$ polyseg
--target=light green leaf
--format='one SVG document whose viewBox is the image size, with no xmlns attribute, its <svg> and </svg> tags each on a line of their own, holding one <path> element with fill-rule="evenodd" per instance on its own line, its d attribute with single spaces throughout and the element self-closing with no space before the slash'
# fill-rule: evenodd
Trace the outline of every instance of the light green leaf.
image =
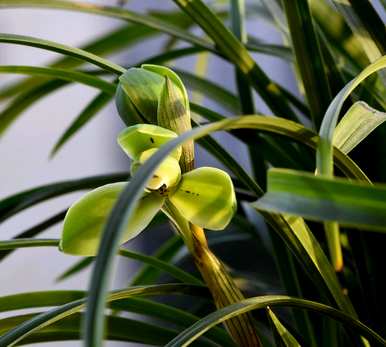
<svg viewBox="0 0 386 347">
<path fill-rule="evenodd" d="M 319 174 L 331 176 L 333 172 L 333 139 L 334 133 L 340 112 L 345 100 L 349 97 L 352 92 L 362 81 L 375 72 L 386 67 L 386 56 L 383 56 L 363 70 L 358 76 L 347 84 L 337 95 L 331 103 L 325 114 L 319 133 L 320 139 L 317 151 L 317 169 Z"/>
<path fill-rule="evenodd" d="M 337 221 L 343 225 L 352 226 L 372 230 L 386 231 L 386 185 L 371 185 L 367 183 L 338 178 L 331 178 L 316 176 L 310 173 L 284 169 L 270 169 L 268 175 L 268 193 L 254 204 L 258 209 L 275 213 L 283 213 L 301 216 L 318 221 Z"/>
<path fill-rule="evenodd" d="M 333 135 L 333 144 L 344 153 L 347 154 L 361 142 L 374 130 L 386 120 L 386 113 L 378 111 L 368 105 L 364 102 L 360 101 L 353 104 L 338 124 Z"/>
<path fill-rule="evenodd" d="M 116 87 L 115 84 L 104 80 L 98 77 L 82 72 L 65 69 L 44 67 L 28 66 L 24 66 L 8 65 L 6 66 L 0 66 L 0 74 L 4 73 L 11 74 L 23 74 L 33 76 L 52 77 L 63 80 L 72 82 L 76 82 L 96 88 L 110 95 L 114 95 Z"/>
<path fill-rule="evenodd" d="M 336 96 L 330 104 L 323 118 L 319 133 L 320 139 L 318 146 L 316 158 L 316 164 L 317 174 L 329 177 L 333 177 L 333 138 L 339 115 L 344 102 L 358 85 L 371 74 L 381 69 L 386 67 L 386 55 L 373 63 L 366 68 L 355 78 L 348 83 Z M 339 240 L 339 225 L 332 221 L 325 223 L 326 234 L 335 268 L 340 271 L 343 265 L 343 261 L 341 247 Z"/>
<path fill-rule="evenodd" d="M 119 134 L 117 139 L 118 143 L 124 152 L 132 159 L 138 160 L 141 153 L 152 148 L 158 148 L 167 142 L 177 137 L 176 133 L 172 131 L 156 125 L 150 124 L 136 124 L 138 125 L 131 126 L 125 129 Z M 181 147 L 179 147 L 170 154 L 177 160 L 179 160 L 181 155 Z"/>
<path fill-rule="evenodd" d="M 72 47 L 51 41 L 41 39 L 29 36 L 24 36 L 12 34 L 0 34 L 0 42 L 14 44 L 29 46 L 43 49 L 60 53 L 74 57 L 83 60 L 100 67 L 108 71 L 118 74 L 124 73 L 125 69 L 118 65 L 94 54 L 85 51 L 81 49 Z"/>
<path fill-rule="evenodd" d="M 66 215 L 63 227 L 63 233 L 60 245 L 60 248 L 63 252 L 75 255 L 84 255 L 91 256 L 97 253 L 100 242 L 102 229 L 113 206 L 126 183 L 124 182 L 119 182 L 100 187 L 86 194 L 71 206 Z M 121 239 L 121 244 L 135 237 L 150 223 L 152 219 L 162 206 L 164 198 L 156 193 L 145 194 L 140 200 L 139 204 L 134 216 Z"/>
<path fill-rule="evenodd" d="M 281 322 L 271 309 L 268 307 L 267 309 L 270 320 L 280 337 L 280 341 L 283 345 L 283 347 L 301 347 L 301 346 L 296 340 L 293 336 Z"/>
<path fill-rule="evenodd" d="M 176 191 L 168 198 L 171 202 L 187 220 L 201 227 L 213 230 L 222 230 L 228 225 L 235 212 L 237 203 L 232 182 L 228 174 L 221 170 L 210 167 L 202 167 L 184 174 L 180 183 Z"/>
</svg>

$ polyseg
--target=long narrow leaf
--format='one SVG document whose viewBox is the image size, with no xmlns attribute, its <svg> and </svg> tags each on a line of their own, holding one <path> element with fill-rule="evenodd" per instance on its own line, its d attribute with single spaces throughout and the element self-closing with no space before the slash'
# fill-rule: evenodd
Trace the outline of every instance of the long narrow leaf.
<svg viewBox="0 0 386 347">
<path fill-rule="evenodd" d="M 279 341 L 278 346 L 283 345 L 283 347 L 301 347 L 301 346 L 296 340 L 294 337 L 281 322 L 271 309 L 268 307 L 267 309 L 269 317 L 270 320 L 276 332 L 275 336 L 278 335 L 280 340 Z"/>
<path fill-rule="evenodd" d="M 9 347 L 14 345 L 26 337 L 41 329 L 82 310 L 85 306 L 85 299 L 79 299 L 40 314 L 22 323 L 9 331 L 0 337 L 0 345 Z M 108 297 L 108 301 L 111 302 L 133 296 L 152 296 L 178 294 L 197 295 L 199 296 L 206 295 L 207 291 L 201 286 L 171 284 L 165 284 L 167 285 L 162 285 L 135 287 L 113 292 Z"/>
<path fill-rule="evenodd" d="M 359 321 L 329 306 L 311 301 L 284 296 L 259 296 L 261 297 L 250 298 L 235 304 L 230 305 L 215 312 L 202 319 L 186 330 L 166 345 L 166 347 L 186 347 L 212 327 L 226 320 L 251 310 L 264 308 L 268 306 L 273 307 L 278 307 L 282 306 L 291 307 L 295 307 L 310 310 L 327 316 L 342 323 L 346 326 L 355 330 L 359 334 L 364 336 L 379 346 L 384 346 L 386 342 L 383 338 L 371 329 Z"/>
<path fill-rule="evenodd" d="M 66 143 L 79 131 L 81 127 L 91 120 L 98 112 L 106 106 L 111 99 L 111 95 L 107 93 L 102 92 L 92 99 L 92 101 L 83 109 L 79 115 L 64 132 L 59 139 L 55 144 L 51 152 L 51 157 L 55 155 L 62 147 Z"/>
<path fill-rule="evenodd" d="M 39 100 L 43 97 L 65 86 L 69 82 L 65 81 L 56 79 L 46 82 L 42 83 L 39 85 L 22 92 L 9 103 L 0 113 L 0 133 L 3 133 L 19 116 L 33 104 Z"/>
<path fill-rule="evenodd" d="M 303 172 L 283 169 L 270 169 L 268 176 L 268 193 L 254 205 L 259 209 L 276 213 L 286 213 L 301 216 L 319 221 L 337 221 L 343 225 L 359 227 L 372 230 L 386 231 L 386 187 L 382 185 L 371 185 L 366 183 L 350 181 L 339 178 L 326 178 Z"/>
<path fill-rule="evenodd" d="M 116 173 L 107 175 L 93 176 L 73 180 L 58 182 L 42 186 L 29 190 L 24 191 L 6 198 L 0 201 L 0 223 L 17 213 L 38 203 L 46 200 L 55 197 L 79 190 L 90 189 L 109 183 L 124 181 L 128 179 L 130 173 Z"/>
<path fill-rule="evenodd" d="M 113 83 L 104 80 L 86 73 L 64 69 L 43 67 L 27 66 L 4 65 L 0 67 L 0 73 L 19 74 L 23 74 L 33 76 L 55 77 L 55 78 L 73 82 L 77 82 L 83 84 L 96 88 L 102 91 L 111 95 L 115 93 L 115 87 Z"/>
<path fill-rule="evenodd" d="M 173 1 L 182 8 L 190 17 L 194 19 L 215 43 L 219 50 L 247 77 L 252 85 L 271 109 L 276 115 L 291 119 L 297 119 L 292 109 L 288 106 L 287 102 L 280 89 L 264 72 L 256 63 L 248 52 L 245 46 L 228 30 L 217 16 L 200 0 L 175 0 Z"/>
<path fill-rule="evenodd" d="M 375 129 L 386 121 L 386 113 L 378 111 L 363 102 L 356 102 L 345 114 L 336 127 L 333 138 L 333 144 L 345 154 L 349 153 L 354 148 L 362 141 Z"/>
<path fill-rule="evenodd" d="M 163 20 L 144 14 L 127 10 L 119 7 L 101 6 L 80 1 L 45 0 L 18 0 L 14 1 L 4 0 L 0 0 L 0 7 L 34 7 L 60 9 L 67 10 L 90 13 L 124 20 L 130 22 L 144 25 L 146 26 L 174 36 L 182 40 L 209 50 L 215 50 L 211 43 L 206 40 L 193 35 L 188 32 L 181 29 L 177 26 L 171 24 Z"/>
<path fill-rule="evenodd" d="M 106 340 L 139 343 L 149 345 L 161 346 L 168 342 L 171 338 L 175 337 L 177 332 L 166 328 L 132 319 L 112 316 L 106 316 Z M 83 315 L 76 312 L 75 314 L 47 326 L 22 339 L 17 345 L 24 345 L 28 344 L 52 342 L 54 344 L 60 341 L 74 341 L 82 339 L 81 326 L 81 322 L 83 319 Z M 38 315 L 30 314 L 6 318 L 0 321 L 0 334 L 4 333 L 18 325 L 22 325 L 27 321 L 34 319 Z M 201 340 L 198 344 L 204 347 L 209 347 L 214 346 Z"/>
<path fill-rule="evenodd" d="M 310 10 L 308 4 L 308 0 L 299 0 L 294 3 L 288 0 L 284 0 L 284 5 L 291 36 L 293 46 L 299 71 L 303 81 L 304 89 L 310 108 L 315 129 L 318 129 L 321 123 L 323 115 L 326 110 L 331 99 L 330 88 L 325 72 L 323 59 L 313 24 Z"/>
<path fill-rule="evenodd" d="M 93 64 L 113 73 L 118 74 L 125 72 L 125 69 L 118 65 L 94 54 L 85 51 L 81 49 L 72 47 L 62 44 L 51 41 L 28 36 L 17 35 L 13 34 L 0 34 L 0 42 L 5 43 L 29 46 L 43 49 L 56 52 L 75 57 Z"/>
<path fill-rule="evenodd" d="M 181 282 L 199 285 L 203 284 L 201 280 L 198 279 L 194 276 L 172 264 L 166 262 L 155 257 L 142 254 L 138 252 L 128 250 L 122 247 L 120 247 L 118 254 L 126 258 L 133 259 L 142 262 L 167 273 L 176 279 L 181 281 Z M 9 250 L 22 248 L 37 247 L 59 247 L 59 239 L 13 239 L 9 240 L 0 241 L 0 250 Z"/>
</svg>

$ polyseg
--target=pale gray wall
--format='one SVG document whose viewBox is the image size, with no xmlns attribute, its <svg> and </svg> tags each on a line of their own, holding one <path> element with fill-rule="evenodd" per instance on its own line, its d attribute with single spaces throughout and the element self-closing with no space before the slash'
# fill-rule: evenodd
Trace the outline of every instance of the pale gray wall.
<svg viewBox="0 0 386 347">
<path fill-rule="evenodd" d="M 113 104 L 102 112 L 91 122 L 52 160 L 47 159 L 51 148 L 62 132 L 96 92 L 90 88 L 82 86 L 67 87 L 37 103 L 20 118 L 0 141 L 0 198 L 4 196 L 45 183 L 84 176 L 120 170 L 128 166 L 115 142 L 115 136 L 122 127 Z M 35 36 L 56 41 L 78 47 L 88 40 L 109 29 L 119 25 L 118 21 L 95 16 L 58 11 L 17 9 L 7 10 L 1 9 L 0 14 L 0 31 L 10 33 Z M 89 270 L 58 285 L 53 278 L 74 262 L 77 258 L 61 255 L 56 249 L 41 248 L 20 250 L 0 263 L 0 295 L 33 290 L 72 289 L 87 289 Z M 49 202 L 28 210 L 4 223 L 0 227 L 0 239 L 7 239 L 66 207 L 80 194 L 76 193 Z M 58 56 L 38 49 L 9 45 L 0 45 L 0 64 L 27 65 L 41 66 Z M 221 84 L 230 89 L 234 89 L 233 68 L 214 57 L 210 62 L 208 77 L 218 81 L 221 75 Z M 262 55 L 257 58 L 263 67 L 272 66 L 272 77 L 290 87 L 293 83 L 288 74 L 287 66 L 276 59 L 268 59 Z M 151 42 L 120 57 L 121 61 L 133 62 L 144 56 L 155 53 L 160 44 L 159 40 Z M 171 5 L 168 1 L 129 1 L 129 9 L 140 9 L 144 7 L 158 8 Z M 263 38 L 272 37 L 272 33 L 261 22 L 250 29 Z M 121 263 L 115 286 L 124 285 L 128 269 Z M 42 234 L 41 237 L 59 237 L 60 225 Z M 231 151 L 239 158 L 243 148 L 238 144 L 231 143 Z M 15 76 L 0 75 L 0 86 L 15 79 Z M 194 64 L 191 59 L 185 59 L 178 63 L 183 69 Z M 73 343 L 50 343 L 49 346 L 77 346 L 81 344 Z M 200 163 L 212 162 L 208 156 L 200 152 Z M 259 109 L 266 111 L 265 106 L 259 105 Z M 100 4 L 110 1 L 94 1 Z M 280 40 L 276 34 L 275 39 Z"/>
</svg>

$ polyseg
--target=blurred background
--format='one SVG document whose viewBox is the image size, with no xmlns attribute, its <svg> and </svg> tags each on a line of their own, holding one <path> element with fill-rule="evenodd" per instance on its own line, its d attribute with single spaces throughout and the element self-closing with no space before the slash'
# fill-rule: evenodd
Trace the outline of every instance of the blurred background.
<svg viewBox="0 0 386 347">
<path fill-rule="evenodd" d="M 128 170 L 129 162 L 116 143 L 116 136 L 124 126 L 119 117 L 113 103 L 107 107 L 50 160 L 49 155 L 52 148 L 62 133 L 96 93 L 92 88 L 72 84 L 36 103 L 22 116 L 0 140 L 0 198 L 43 184 L 87 176 Z M 61 11 L 30 9 L 1 9 L 0 14 L 0 32 L 33 36 L 79 47 L 106 32 L 125 24 L 120 21 L 92 15 Z M 55 278 L 75 262 L 77 258 L 62 254 L 53 248 L 20 249 L 0 263 L 0 295 L 36 290 L 69 289 L 87 289 L 90 271 L 85 271 L 63 282 L 56 282 Z M 8 239 L 69 206 L 82 192 L 61 197 L 27 210 L 0 225 L 0 239 Z M 33 48 L 2 44 L 0 48 L 0 65 L 27 65 L 42 66 L 57 58 L 56 54 Z M 168 37 L 162 35 L 138 44 L 123 53 L 109 57 L 116 62 L 128 67 L 144 58 L 156 54 L 167 43 Z M 235 91 L 234 72 L 231 66 L 215 57 L 208 57 L 205 75 L 230 91 Z M 294 80 L 289 67 L 282 61 L 262 55 L 255 55 L 260 65 L 270 72 L 270 77 L 290 89 L 294 89 Z M 248 31 L 255 36 L 270 43 L 281 42 L 280 35 L 261 18 L 249 18 Z M 172 1 L 132 0 L 121 5 L 133 11 L 157 11 L 178 10 Z M 147 233 L 128 244 L 128 248 L 152 250 L 157 241 L 170 235 L 170 229 L 166 226 L 150 238 Z M 124 287 L 136 266 L 127 261 L 119 263 L 113 287 Z M 241 144 L 223 134 L 216 135 L 247 168 L 249 164 L 242 159 L 244 149 Z M 178 60 L 174 65 L 185 70 L 195 70 L 197 61 L 195 57 Z M 219 165 L 203 151 L 197 150 L 197 165 Z M 223 109 L 194 93 L 195 99 L 229 116 L 229 110 Z M 59 224 L 44 233 L 42 237 L 59 237 L 61 225 Z M 0 75 L 0 86 L 23 77 L 12 75 Z M 35 346 L 81 346 L 78 342 L 58 343 L 52 344 L 35 344 Z M 266 113 L 268 109 L 256 97 L 256 109 Z M 111 1 L 92 1 L 98 4 L 112 5 L 118 3 Z M 226 9 L 228 1 L 216 1 Z M 127 344 L 111 343 L 107 346 L 122 346 Z"/>
</svg>

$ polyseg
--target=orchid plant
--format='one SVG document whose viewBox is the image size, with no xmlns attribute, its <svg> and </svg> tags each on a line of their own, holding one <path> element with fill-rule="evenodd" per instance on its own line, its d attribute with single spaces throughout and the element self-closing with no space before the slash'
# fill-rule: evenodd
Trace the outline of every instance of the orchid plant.
<svg viewBox="0 0 386 347">
<path fill-rule="evenodd" d="M 41 202 L 75 191 L 93 188 L 70 207 L 52 216 L 45 216 L 26 230 L 10 230 L 19 223 L 4 223 L 5 233 L 12 232 L 12 238 L 0 240 L 0 260 L 25 247 L 53 247 L 76 257 L 74 264 L 59 276 L 62 281 L 93 264 L 88 290 L 52 290 L 33 292 L 28 287 L 38 276 L 28 276 L 5 260 L 1 265 L 6 280 L 24 280 L 27 292 L 0 296 L 0 312 L 6 312 L 0 323 L 0 347 L 83 339 L 84 347 L 102 347 L 105 340 L 169 347 L 193 346 L 251 347 L 306 346 L 361 347 L 386 346 L 386 281 L 384 276 L 386 229 L 386 167 L 384 163 L 386 143 L 386 73 L 386 27 L 384 21 L 385 0 L 229 0 L 175 0 L 162 2 L 140 1 L 144 11 L 135 11 L 133 2 L 112 2 L 76 0 L 0 0 L 2 15 L 14 15 L 16 23 L 20 13 L 11 14 L 13 8 L 23 8 L 23 18 L 36 19 L 26 8 L 50 9 L 50 16 L 61 9 L 111 18 L 122 24 L 86 42 L 81 48 L 71 46 L 33 34 L 0 33 L 0 44 L 32 47 L 64 55 L 44 65 L 1 65 L 0 74 L 23 74 L 29 77 L 0 85 L 0 137 L 10 129 L 36 103 L 64 87 L 79 84 L 98 90 L 52 147 L 53 157 L 112 100 L 123 123 L 117 142 L 131 160 L 131 170 L 57 182 L 15 193 L 0 200 L 0 223 Z M 177 234 L 164 227 L 167 240 L 150 252 L 135 251 L 121 245 L 162 220 L 154 217 L 164 214 Z M 141 267 L 124 288 L 110 291 L 116 256 L 141 262 Z M 195 142 L 222 164 L 227 172 L 211 167 L 195 167 Z M 217 131 L 224 131 L 243 148 L 243 165 L 232 154 L 227 143 L 210 136 Z M 7 167 L 7 160 L 24 159 L 24 154 L 11 146 L 2 158 L 2 167 Z M 64 220 L 58 229 L 61 238 L 41 238 L 41 233 Z M 32 137 L 16 134 L 18 146 L 24 146 Z M 187 295 L 190 299 L 168 300 L 168 295 Z M 134 53 L 147 45 L 140 63 Z M 39 133 L 40 121 L 25 132 Z M 157 39 L 160 45 L 148 45 L 150 40 Z M 195 99 L 189 100 L 185 84 Z M 198 271 L 184 268 L 194 263 Z M 227 234 L 206 231 L 225 229 Z M 43 262 L 46 253 L 36 253 Z M 214 62 L 221 70 L 212 71 Z M 28 313 L 11 313 L 28 309 Z"/>
<path fill-rule="evenodd" d="M 181 147 L 179 147 L 161 163 L 148 183 L 146 190 L 137 207 L 134 215 L 128 224 L 122 243 L 129 241 L 145 229 L 154 217 L 160 210 L 169 216 L 172 221 L 176 219 L 172 211 L 162 208 L 168 200 L 176 210 L 190 222 L 203 228 L 214 230 L 222 230 L 228 225 L 236 209 L 236 201 L 234 189 L 230 176 L 224 171 L 211 167 L 203 167 L 195 169 L 182 175 L 179 163 L 181 156 Z M 68 211 L 64 221 L 63 232 L 60 247 L 63 252 L 71 254 L 92 256 L 96 254 L 99 246 L 103 226 L 126 182 L 118 182 L 102 186 L 86 194 L 73 204 Z M 155 125 L 139 124 L 124 129 L 118 136 L 118 143 L 126 154 L 132 159 L 131 172 L 134 174 L 138 167 L 142 164 L 157 151 L 158 147 L 178 136 L 172 131 Z"/>
</svg>

